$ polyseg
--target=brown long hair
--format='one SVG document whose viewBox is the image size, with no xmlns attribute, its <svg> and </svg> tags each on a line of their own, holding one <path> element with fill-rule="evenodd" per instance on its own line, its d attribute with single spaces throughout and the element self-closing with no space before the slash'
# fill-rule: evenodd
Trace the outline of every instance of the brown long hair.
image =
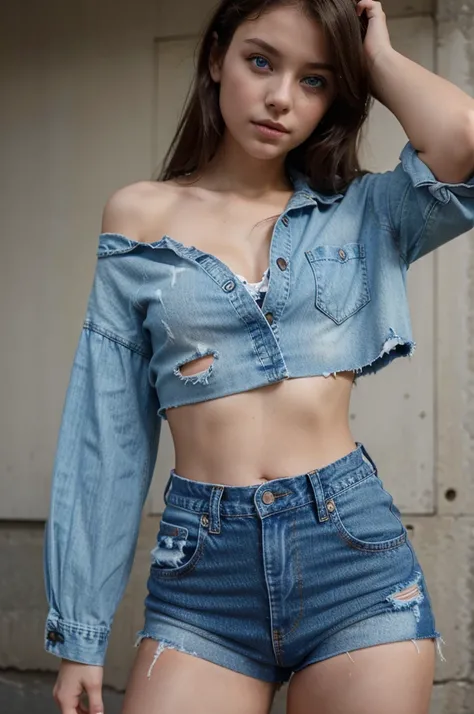
<svg viewBox="0 0 474 714">
<path fill-rule="evenodd" d="M 305 175 L 313 189 L 324 191 L 343 191 L 355 177 L 364 173 L 360 168 L 357 152 L 361 128 L 367 116 L 370 105 L 369 79 L 362 42 L 367 28 L 365 13 L 360 20 L 355 11 L 356 0 L 221 0 L 209 21 L 199 44 L 196 71 L 178 127 L 164 160 L 159 180 L 167 180 L 195 172 L 201 173 L 216 153 L 225 128 L 219 105 L 219 86 L 212 80 L 209 69 L 209 60 L 216 32 L 218 39 L 218 50 L 225 54 L 236 30 L 245 20 L 257 18 L 278 5 L 297 5 L 302 7 L 308 16 L 320 23 L 332 49 L 338 88 L 336 99 L 313 133 L 305 142 L 288 153 L 286 160 L 286 169 L 295 169 Z"/>
</svg>

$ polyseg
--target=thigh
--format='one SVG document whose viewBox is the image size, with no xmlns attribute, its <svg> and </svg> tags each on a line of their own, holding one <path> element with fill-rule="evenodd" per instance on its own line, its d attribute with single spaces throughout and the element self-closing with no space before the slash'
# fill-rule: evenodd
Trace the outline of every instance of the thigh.
<svg viewBox="0 0 474 714">
<path fill-rule="evenodd" d="M 122 714 L 213 714 L 268 714 L 273 700 L 275 685 L 236 672 L 232 670 L 183 652 L 164 648 L 155 661 L 158 642 L 146 637 L 141 643 L 128 681 Z"/>
<path fill-rule="evenodd" d="M 288 714 L 381 714 L 428 714 L 434 676 L 435 656 L 435 642 L 427 639 L 383 644 L 347 653 L 311 665 L 293 675 L 288 690 Z"/>
</svg>

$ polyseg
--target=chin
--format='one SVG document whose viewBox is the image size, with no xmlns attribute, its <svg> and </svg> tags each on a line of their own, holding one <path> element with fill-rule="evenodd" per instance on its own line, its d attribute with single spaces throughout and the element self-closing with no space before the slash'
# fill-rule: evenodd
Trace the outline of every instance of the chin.
<svg viewBox="0 0 474 714">
<path fill-rule="evenodd" d="M 270 143 L 258 142 L 253 141 L 241 145 L 244 151 L 250 156 L 255 159 L 268 160 L 274 160 L 286 155 L 288 153 L 288 149 L 282 150 L 282 148 Z"/>
</svg>

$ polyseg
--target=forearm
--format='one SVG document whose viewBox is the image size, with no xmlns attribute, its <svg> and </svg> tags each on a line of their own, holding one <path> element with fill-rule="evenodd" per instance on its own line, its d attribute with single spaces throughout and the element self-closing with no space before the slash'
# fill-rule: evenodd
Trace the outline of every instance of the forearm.
<svg viewBox="0 0 474 714">
<path fill-rule="evenodd" d="M 390 46 L 378 53 L 370 63 L 370 70 L 373 93 L 398 119 L 412 144 L 418 151 L 422 159 L 429 167 L 440 181 L 453 182 L 461 182 L 474 172 L 474 100 L 455 85 L 431 72 L 397 52 Z"/>
</svg>

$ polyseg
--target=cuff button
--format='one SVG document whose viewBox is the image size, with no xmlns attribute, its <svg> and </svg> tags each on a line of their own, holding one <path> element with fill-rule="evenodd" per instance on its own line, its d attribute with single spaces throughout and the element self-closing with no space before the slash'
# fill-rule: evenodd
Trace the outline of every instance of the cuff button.
<svg viewBox="0 0 474 714">
<path fill-rule="evenodd" d="M 60 632 L 54 631 L 49 631 L 47 635 L 47 639 L 51 642 L 55 643 L 59 642 L 60 643 L 64 643 L 64 637 Z"/>
</svg>

